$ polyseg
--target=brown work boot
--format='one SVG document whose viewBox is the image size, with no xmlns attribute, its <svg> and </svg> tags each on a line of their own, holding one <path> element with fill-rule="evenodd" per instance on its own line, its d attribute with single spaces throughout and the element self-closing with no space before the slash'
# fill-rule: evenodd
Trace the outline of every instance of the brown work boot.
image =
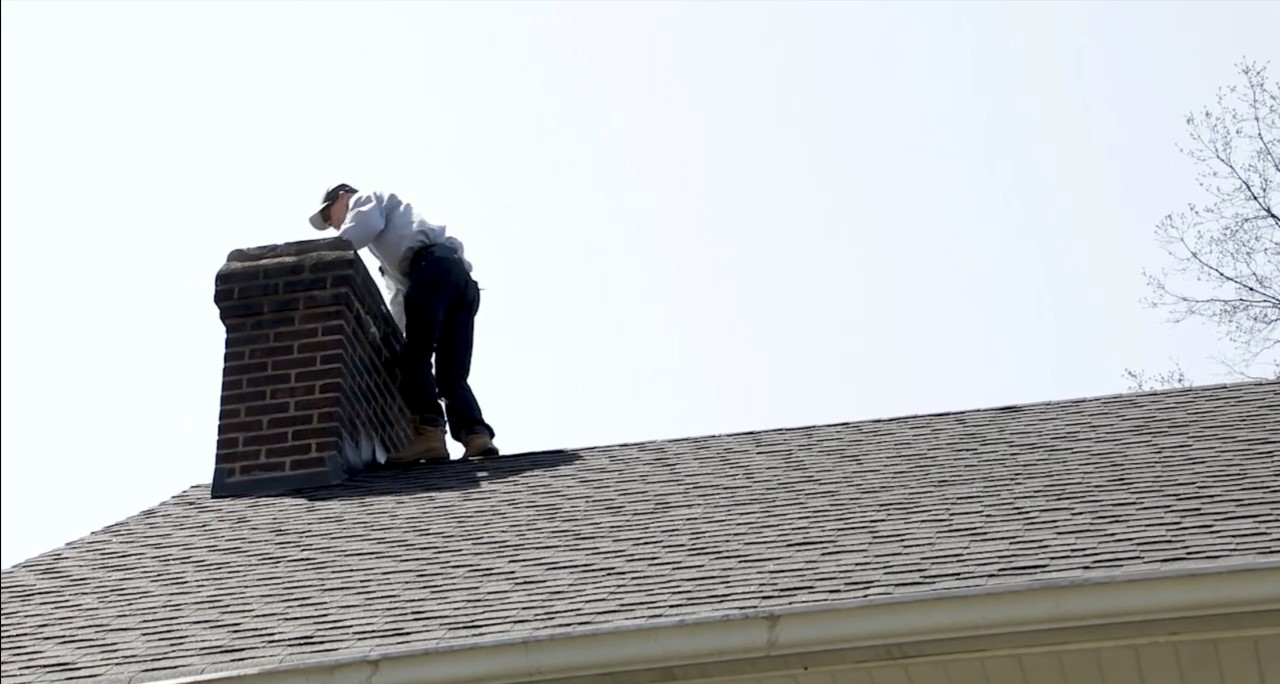
<svg viewBox="0 0 1280 684">
<path fill-rule="evenodd" d="M 388 464 L 397 465 L 409 464 L 418 461 L 449 461 L 449 456 L 446 440 L 447 433 L 444 427 L 437 427 L 424 424 L 414 417 L 411 424 L 413 439 L 404 450 L 388 458 Z"/>
<path fill-rule="evenodd" d="M 465 448 L 464 455 L 465 458 L 478 458 L 491 457 L 499 455 L 499 451 L 493 442 L 491 437 L 486 430 L 481 429 L 473 433 L 464 436 L 462 440 Z"/>
</svg>

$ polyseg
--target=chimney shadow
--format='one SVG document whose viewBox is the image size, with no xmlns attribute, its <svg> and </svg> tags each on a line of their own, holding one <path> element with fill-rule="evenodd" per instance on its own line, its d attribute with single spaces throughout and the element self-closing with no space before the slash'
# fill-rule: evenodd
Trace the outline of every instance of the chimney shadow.
<svg viewBox="0 0 1280 684">
<path fill-rule="evenodd" d="M 277 494 L 283 497 L 302 498 L 312 501 L 325 501 L 386 496 L 407 496 L 439 491 L 454 491 L 479 488 L 486 483 L 520 476 L 529 472 L 556 468 L 578 461 L 582 456 L 574 451 L 550 450 L 475 460 L 461 459 L 443 463 L 420 463 L 409 466 L 389 466 L 374 464 L 360 474 L 341 483 L 329 486 L 296 490 Z"/>
</svg>

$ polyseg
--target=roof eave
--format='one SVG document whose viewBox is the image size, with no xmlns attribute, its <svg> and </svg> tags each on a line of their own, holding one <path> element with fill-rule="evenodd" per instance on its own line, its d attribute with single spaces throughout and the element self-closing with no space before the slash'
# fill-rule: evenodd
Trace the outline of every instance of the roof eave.
<svg viewBox="0 0 1280 684">
<path fill-rule="evenodd" d="M 163 684 L 299 684 L 315 682 L 357 681 L 369 684 L 464 684 L 548 680 L 595 674 L 860 647 L 977 636 L 987 636 L 1144 620 L 1171 619 L 1280 609 L 1280 560 L 1245 564 L 1082 579 L 1051 581 L 881 599 L 838 602 L 553 634 L 535 638 L 509 638 L 347 658 L 303 662 L 168 680 Z"/>
</svg>

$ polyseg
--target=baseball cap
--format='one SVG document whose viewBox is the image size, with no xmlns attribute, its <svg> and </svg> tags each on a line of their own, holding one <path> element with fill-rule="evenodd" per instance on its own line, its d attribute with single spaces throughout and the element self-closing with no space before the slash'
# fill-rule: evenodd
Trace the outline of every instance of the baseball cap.
<svg viewBox="0 0 1280 684">
<path fill-rule="evenodd" d="M 322 231 L 330 228 L 322 218 L 323 211 L 338 198 L 339 194 L 346 192 L 355 193 L 359 191 L 348 184 L 342 183 L 330 187 L 326 190 L 319 208 L 310 217 L 309 222 L 314 229 Z"/>
</svg>

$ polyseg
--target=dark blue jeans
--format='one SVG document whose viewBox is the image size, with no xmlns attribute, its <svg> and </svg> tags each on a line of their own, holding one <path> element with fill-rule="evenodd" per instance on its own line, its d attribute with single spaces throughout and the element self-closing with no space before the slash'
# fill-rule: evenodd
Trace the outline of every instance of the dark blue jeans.
<svg viewBox="0 0 1280 684">
<path fill-rule="evenodd" d="M 492 438 L 494 431 L 484 420 L 479 404 L 468 382 L 471 364 L 474 336 L 474 321 L 480 305 L 480 290 L 455 250 L 442 245 L 432 245 L 418 249 L 410 263 L 409 284 L 404 296 L 405 342 L 401 355 L 402 383 L 401 391 L 410 411 L 426 424 L 443 427 L 447 424 L 454 439 L 460 440 L 466 435 L 485 430 Z"/>
</svg>

